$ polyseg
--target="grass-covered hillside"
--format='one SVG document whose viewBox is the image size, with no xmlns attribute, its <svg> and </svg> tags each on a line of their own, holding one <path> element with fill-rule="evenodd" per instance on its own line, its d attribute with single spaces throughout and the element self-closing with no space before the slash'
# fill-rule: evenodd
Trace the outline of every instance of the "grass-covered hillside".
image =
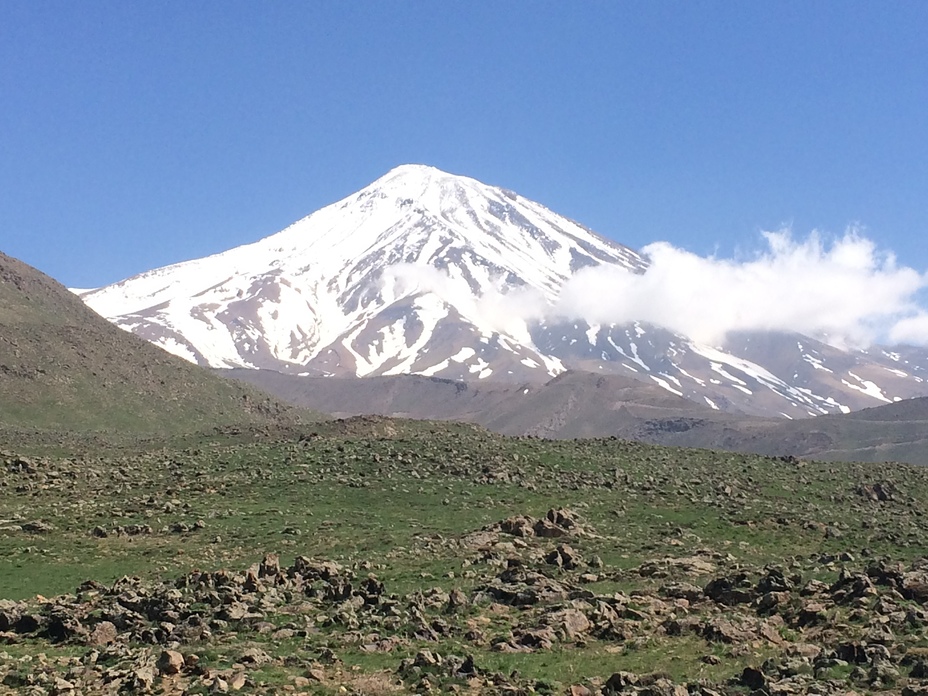
<svg viewBox="0 0 928 696">
<path fill-rule="evenodd" d="M 154 433 L 188 432 L 220 425 L 273 422 L 293 419 L 292 410 L 255 390 L 225 381 L 117 328 L 85 306 L 77 297 L 51 278 L 15 259 L 0 253 L 0 429 L 28 429 Z"/>
<path fill-rule="evenodd" d="M 13 693 L 253 693 L 682 694 L 928 693 L 928 565 L 924 559 L 928 525 L 928 470 L 911 466 L 832 464 L 655 447 L 612 439 L 556 442 L 493 435 L 469 426 L 363 418 L 309 426 L 279 437 L 205 439 L 154 448 L 89 450 L 66 457 L 19 453 L 11 445 L 0 457 L 0 688 Z"/>
</svg>

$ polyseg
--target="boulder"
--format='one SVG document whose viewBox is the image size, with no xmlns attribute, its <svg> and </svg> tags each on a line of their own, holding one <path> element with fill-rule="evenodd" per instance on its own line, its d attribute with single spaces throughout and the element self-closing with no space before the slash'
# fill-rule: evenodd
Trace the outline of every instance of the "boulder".
<svg viewBox="0 0 928 696">
<path fill-rule="evenodd" d="M 503 533 L 518 537 L 529 537 L 535 534 L 534 528 L 535 522 L 531 517 L 521 515 L 508 518 L 498 523 L 499 530 Z"/>
<path fill-rule="evenodd" d="M 581 555 L 577 551 L 567 544 L 560 544 L 552 551 L 545 556 L 545 562 L 551 565 L 554 565 L 565 570 L 574 570 L 580 567 L 583 563 Z"/>
<path fill-rule="evenodd" d="M 593 625 L 584 613 L 576 609 L 569 608 L 549 614 L 545 619 L 546 624 L 554 628 L 562 639 L 568 641 L 573 641 L 581 637 L 592 629 Z"/>
<path fill-rule="evenodd" d="M 704 594 L 715 602 L 728 606 L 751 603 L 755 597 L 753 590 L 744 573 L 731 576 L 719 577 L 709 582 L 704 588 Z"/>
<path fill-rule="evenodd" d="M 741 685 L 745 686 L 753 690 L 759 690 L 764 689 L 767 683 L 767 679 L 764 673 L 759 669 L 752 667 L 745 667 L 739 679 Z"/>
<path fill-rule="evenodd" d="M 604 685 L 602 690 L 604 695 L 617 694 L 628 691 L 636 687 L 640 680 L 637 674 L 621 671 L 612 674 Z"/>
<path fill-rule="evenodd" d="M 184 668 L 186 663 L 183 655 L 179 652 L 172 650 L 164 650 L 159 657 L 157 663 L 158 672 L 164 675 L 169 676 L 179 674 Z"/>
<path fill-rule="evenodd" d="M 88 643 L 95 646 L 100 646 L 107 645 L 115 641 L 118 635 L 118 630 L 112 622 L 108 621 L 103 621 L 96 625 L 91 631 L 88 637 Z"/>
</svg>

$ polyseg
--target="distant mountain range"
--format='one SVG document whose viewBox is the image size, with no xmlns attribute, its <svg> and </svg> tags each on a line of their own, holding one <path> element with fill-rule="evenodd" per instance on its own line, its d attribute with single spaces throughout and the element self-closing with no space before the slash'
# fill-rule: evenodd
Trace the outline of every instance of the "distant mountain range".
<svg viewBox="0 0 928 696">
<path fill-rule="evenodd" d="M 579 270 L 599 265 L 638 275 L 647 271 L 647 259 L 515 193 L 425 166 L 407 165 L 394 170 L 361 191 L 327 207 L 262 240 L 217 255 L 154 270 L 106 287 L 81 292 L 82 300 L 112 322 L 194 363 L 215 368 L 269 369 L 289 376 L 364 377 L 416 374 L 462 381 L 542 384 L 569 369 L 632 378 L 720 412 L 794 418 L 846 412 L 928 394 L 928 351 L 908 346 L 845 351 L 800 334 L 752 332 L 730 336 L 723 346 L 710 346 L 642 321 L 626 325 L 597 325 L 555 318 L 549 310 L 567 281 Z"/>
<path fill-rule="evenodd" d="M 479 381 L 468 383 L 415 375 L 360 378 L 322 378 L 290 376 L 271 371 L 238 369 L 217 372 L 256 386 L 288 402 L 327 412 L 337 417 L 371 414 L 405 418 L 463 421 L 475 423 L 504 434 L 559 438 L 617 437 L 658 444 L 841 461 L 899 461 L 928 466 L 928 397 L 920 397 L 850 413 L 799 419 L 767 418 L 722 412 L 670 393 L 654 384 L 619 375 L 601 375 L 570 371 L 561 374 L 544 384 Z"/>
<path fill-rule="evenodd" d="M 0 442 L 31 432 L 74 433 L 100 431 L 142 435 L 187 433 L 225 426 L 293 425 L 311 414 L 281 404 L 287 402 L 340 416 L 375 414 L 407 418 L 469 421 L 506 434 L 561 438 L 615 436 L 655 443 L 842 460 L 881 461 L 890 459 L 928 465 L 928 398 L 915 398 L 852 413 L 793 420 L 730 414 L 672 393 L 657 383 L 622 375 L 567 371 L 545 382 L 475 379 L 469 383 L 421 375 L 365 377 L 310 377 L 246 368 L 216 370 L 216 376 L 125 332 L 93 313 L 61 285 L 16 259 L 0 255 Z"/>
<path fill-rule="evenodd" d="M 295 421 L 299 414 L 292 408 L 252 388 L 224 380 L 113 326 L 88 308 L 65 287 L 25 263 L 0 253 L 0 429 L 71 431 L 106 431 L 124 434 L 159 434 L 188 433 L 220 426 L 262 425 Z"/>
</svg>

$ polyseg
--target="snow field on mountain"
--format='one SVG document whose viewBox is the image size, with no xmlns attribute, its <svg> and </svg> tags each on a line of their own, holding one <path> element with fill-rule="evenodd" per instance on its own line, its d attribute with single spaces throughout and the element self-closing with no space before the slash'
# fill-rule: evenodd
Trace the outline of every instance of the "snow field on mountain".
<svg viewBox="0 0 928 696">
<path fill-rule="evenodd" d="M 561 316 L 563 291 L 580 274 L 600 269 L 619 278 L 643 273 L 648 266 L 644 258 L 517 194 L 421 165 L 402 165 L 359 192 L 320 210 L 259 241 L 218 254 L 157 269 L 113 285 L 80 293 L 86 304 L 115 323 L 191 361 L 215 367 L 264 367 L 287 373 L 370 376 L 415 372 L 426 375 L 539 381 L 576 367 L 635 376 L 714 408 L 799 416 L 842 411 L 919 393 L 928 362 L 908 365 L 896 350 L 878 355 L 841 352 L 805 337 L 792 343 L 799 352 L 769 369 L 762 351 L 755 357 L 738 356 L 729 346 L 709 347 L 686 336 L 640 321 L 617 325 Z M 591 306 L 613 298 L 598 295 L 578 298 Z M 791 405 L 786 411 L 769 404 L 785 400 Z"/>
</svg>

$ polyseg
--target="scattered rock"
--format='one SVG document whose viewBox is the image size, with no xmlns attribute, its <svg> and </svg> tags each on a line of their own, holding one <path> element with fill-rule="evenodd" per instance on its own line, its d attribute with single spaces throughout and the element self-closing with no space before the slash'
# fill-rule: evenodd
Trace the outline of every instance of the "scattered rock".
<svg viewBox="0 0 928 696">
<path fill-rule="evenodd" d="M 742 672 L 739 683 L 753 690 L 760 690 L 764 689 L 767 683 L 767 678 L 761 670 L 753 667 L 746 667 Z"/>
<path fill-rule="evenodd" d="M 158 670 L 161 674 L 171 676 L 179 673 L 185 668 L 185 657 L 180 653 L 173 650 L 164 650 L 158 658 L 157 665 Z"/>
<path fill-rule="evenodd" d="M 728 606 L 751 603 L 757 595 L 744 573 L 732 576 L 719 577 L 709 582 L 704 589 L 704 594 L 715 602 Z"/>
<path fill-rule="evenodd" d="M 580 554 L 567 544 L 560 544 L 555 549 L 545 556 L 545 562 L 551 565 L 554 565 L 565 570 L 574 570 L 580 567 L 583 563 Z"/>
<path fill-rule="evenodd" d="M 88 642 L 92 645 L 99 646 L 107 645 L 113 643 L 118 638 L 118 630 L 112 622 L 108 621 L 102 621 L 95 626 L 91 631 L 88 638 Z"/>
<path fill-rule="evenodd" d="M 52 525 L 43 521 L 33 521 L 21 524 L 20 528 L 22 531 L 34 534 L 44 534 L 52 531 L 56 528 Z"/>
</svg>

